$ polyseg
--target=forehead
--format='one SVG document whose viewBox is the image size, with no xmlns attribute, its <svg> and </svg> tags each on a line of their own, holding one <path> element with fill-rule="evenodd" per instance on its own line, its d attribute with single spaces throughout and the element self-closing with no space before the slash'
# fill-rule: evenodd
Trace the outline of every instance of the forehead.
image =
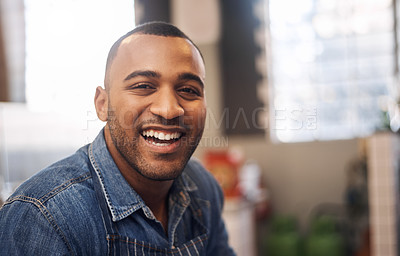
<svg viewBox="0 0 400 256">
<path fill-rule="evenodd" d="M 190 72 L 195 73 L 204 79 L 205 73 L 204 64 L 201 55 L 191 42 L 186 39 L 178 37 L 168 37 L 152 35 L 134 34 L 124 39 L 120 45 L 111 67 L 111 76 L 115 78 L 119 75 L 130 73 L 135 70 L 150 70 L 162 72 Z"/>
</svg>

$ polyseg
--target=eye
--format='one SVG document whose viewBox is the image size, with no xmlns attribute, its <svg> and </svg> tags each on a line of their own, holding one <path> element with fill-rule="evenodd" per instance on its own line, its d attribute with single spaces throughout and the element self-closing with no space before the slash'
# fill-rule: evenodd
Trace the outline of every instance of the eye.
<svg viewBox="0 0 400 256">
<path fill-rule="evenodd" d="M 149 83 L 138 83 L 131 85 L 127 87 L 127 90 L 135 94 L 142 95 L 147 95 L 153 93 L 156 89 L 157 88 L 153 85 Z"/>
<path fill-rule="evenodd" d="M 153 89 L 155 88 L 151 85 L 146 83 L 141 83 L 137 84 L 130 86 L 131 89 Z"/>
<path fill-rule="evenodd" d="M 182 92 L 187 93 L 198 95 L 199 95 L 199 92 L 196 92 L 198 91 L 191 88 L 183 88 L 179 90 Z"/>
<path fill-rule="evenodd" d="M 186 86 L 178 89 L 178 92 L 185 98 L 191 99 L 194 98 L 201 97 L 202 94 L 201 93 L 198 89 L 193 87 Z"/>
</svg>

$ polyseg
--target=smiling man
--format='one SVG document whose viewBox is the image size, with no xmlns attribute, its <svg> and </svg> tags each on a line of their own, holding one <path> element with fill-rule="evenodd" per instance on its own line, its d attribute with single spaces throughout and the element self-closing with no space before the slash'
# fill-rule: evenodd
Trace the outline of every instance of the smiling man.
<svg viewBox="0 0 400 256">
<path fill-rule="evenodd" d="M 50 166 L 21 185 L 0 210 L 0 249 L 6 255 L 220 255 L 233 255 L 221 215 L 223 203 L 223 196 L 220 188 L 213 177 L 197 162 L 190 159 L 202 136 L 206 114 L 206 106 L 204 89 L 205 69 L 201 53 L 191 40 L 178 29 L 168 23 L 154 22 L 141 25 L 119 39 L 111 48 L 106 65 L 105 86 L 96 88 L 95 105 L 98 117 L 106 123 L 105 127 L 91 144 L 83 147 L 73 155 Z"/>
</svg>

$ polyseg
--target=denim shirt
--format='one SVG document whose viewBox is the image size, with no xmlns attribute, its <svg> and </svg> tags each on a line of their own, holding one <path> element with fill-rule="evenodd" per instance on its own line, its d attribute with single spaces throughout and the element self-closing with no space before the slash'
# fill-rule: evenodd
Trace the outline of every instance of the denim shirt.
<svg viewBox="0 0 400 256">
<path fill-rule="evenodd" d="M 73 155 L 46 168 L 22 184 L 0 209 L 0 255 L 235 255 L 228 243 L 228 237 L 221 215 L 223 204 L 223 195 L 219 186 L 213 177 L 196 161 L 190 160 L 179 178 L 174 181 L 169 194 L 169 217 L 167 234 L 150 209 L 123 177 L 108 151 L 102 131 L 92 143 L 81 148 Z"/>
</svg>

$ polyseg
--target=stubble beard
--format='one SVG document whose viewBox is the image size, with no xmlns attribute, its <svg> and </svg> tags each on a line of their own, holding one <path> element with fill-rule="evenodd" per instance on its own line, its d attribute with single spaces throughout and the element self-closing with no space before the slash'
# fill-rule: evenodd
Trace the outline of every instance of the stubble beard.
<svg viewBox="0 0 400 256">
<path fill-rule="evenodd" d="M 189 135 L 180 143 L 185 143 L 182 146 L 186 147 L 182 156 L 179 156 L 182 160 L 176 163 L 172 163 L 168 166 L 163 165 L 163 166 L 156 165 L 151 163 L 150 159 L 146 159 L 140 152 L 139 147 L 140 134 L 134 127 L 133 123 L 131 129 L 136 136 L 132 138 L 128 135 L 126 130 L 120 125 L 118 120 L 114 117 L 110 118 L 107 124 L 109 129 L 112 142 L 119 153 L 125 160 L 129 164 L 132 169 L 144 177 L 150 179 L 150 180 L 161 181 L 173 180 L 180 176 L 187 163 L 197 147 L 202 136 L 202 129 L 198 134 L 190 136 Z M 168 155 L 154 155 L 155 158 L 162 160 L 168 159 Z M 109 108 L 109 115 L 112 112 Z"/>
</svg>

